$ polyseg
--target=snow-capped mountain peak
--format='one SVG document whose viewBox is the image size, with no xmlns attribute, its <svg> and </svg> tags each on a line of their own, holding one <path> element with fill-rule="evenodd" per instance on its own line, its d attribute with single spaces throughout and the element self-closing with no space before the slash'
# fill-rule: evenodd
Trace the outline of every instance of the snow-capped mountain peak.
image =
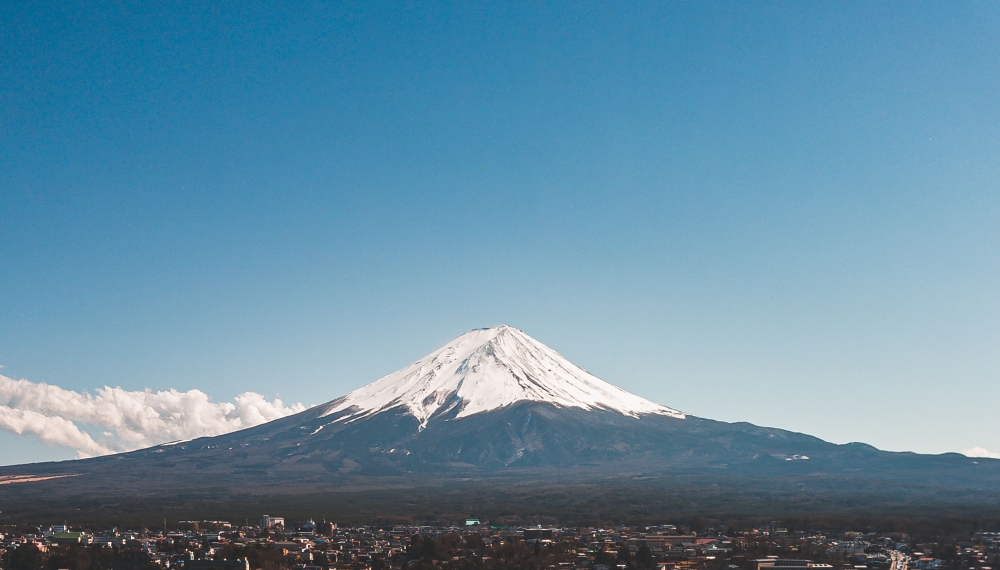
<svg viewBox="0 0 1000 570">
<path fill-rule="evenodd" d="M 351 421 L 403 406 L 425 427 L 432 416 L 457 409 L 456 417 L 460 418 L 504 407 L 522 401 L 546 402 L 559 407 L 616 411 L 631 417 L 653 414 L 683 419 L 685 414 L 629 393 L 590 374 L 551 349 L 516 328 L 505 326 L 472 330 L 414 363 L 330 403 L 323 415 L 351 411 L 336 421 Z"/>
</svg>

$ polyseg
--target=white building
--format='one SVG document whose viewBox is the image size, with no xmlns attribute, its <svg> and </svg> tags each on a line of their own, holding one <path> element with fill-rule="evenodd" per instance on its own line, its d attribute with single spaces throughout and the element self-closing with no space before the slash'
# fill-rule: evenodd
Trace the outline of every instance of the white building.
<svg viewBox="0 0 1000 570">
<path fill-rule="evenodd" d="M 263 515 L 260 520 L 260 525 L 261 529 L 272 528 L 281 528 L 283 529 L 285 525 L 285 521 L 283 517 L 272 517 L 268 515 Z"/>
</svg>

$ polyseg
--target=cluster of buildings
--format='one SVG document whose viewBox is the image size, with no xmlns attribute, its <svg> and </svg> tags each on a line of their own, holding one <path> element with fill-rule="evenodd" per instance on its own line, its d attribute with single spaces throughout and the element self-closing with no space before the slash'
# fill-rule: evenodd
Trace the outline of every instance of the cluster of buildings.
<svg viewBox="0 0 1000 570">
<path fill-rule="evenodd" d="M 91 565 L 58 570 L 383 570 L 486 570 L 494 568 L 527 568 L 549 570 L 991 570 L 1000 563 L 1000 533 L 979 532 L 963 541 L 946 544 L 919 542 L 902 533 L 793 532 L 774 526 L 731 533 L 725 525 L 703 529 L 699 534 L 673 525 L 605 528 L 565 528 L 494 526 L 472 519 L 459 526 L 340 527 L 325 521 L 286 525 L 284 518 L 264 515 L 256 525 L 236 526 L 224 521 L 181 521 L 174 529 L 90 532 L 61 525 L 0 533 L 0 570 L 41 570 L 24 566 L 23 560 L 35 560 L 85 548 L 91 558 L 70 557 L 66 560 L 92 560 Z M 36 557 L 15 556 L 17 549 L 35 549 Z"/>
</svg>

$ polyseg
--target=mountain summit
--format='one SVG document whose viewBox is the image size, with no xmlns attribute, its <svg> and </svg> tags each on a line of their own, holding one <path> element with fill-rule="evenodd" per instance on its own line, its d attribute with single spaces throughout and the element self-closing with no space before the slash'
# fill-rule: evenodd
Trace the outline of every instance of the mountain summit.
<svg viewBox="0 0 1000 570">
<path fill-rule="evenodd" d="M 353 421 L 396 408 L 403 408 L 419 421 L 420 430 L 424 429 L 432 418 L 455 412 L 454 417 L 461 418 L 506 407 L 522 402 L 542 402 L 561 408 L 614 411 L 633 418 L 651 414 L 683 419 L 686 414 L 637 396 L 601 380 L 572 363 L 555 351 L 516 328 L 505 325 L 498 327 L 472 330 L 410 365 L 327 404 L 322 415 L 327 416 L 348 410 L 335 421 Z"/>
</svg>

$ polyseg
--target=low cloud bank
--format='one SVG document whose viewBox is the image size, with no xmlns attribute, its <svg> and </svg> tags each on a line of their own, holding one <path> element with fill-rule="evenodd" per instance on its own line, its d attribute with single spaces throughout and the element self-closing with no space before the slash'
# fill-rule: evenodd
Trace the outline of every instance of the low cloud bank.
<svg viewBox="0 0 1000 570">
<path fill-rule="evenodd" d="M 989 458 L 1000 459 L 1000 453 L 992 452 L 980 446 L 977 446 L 963 452 L 964 455 L 971 458 Z"/>
<path fill-rule="evenodd" d="M 238 395 L 233 402 L 211 402 L 207 394 L 196 389 L 182 392 L 173 389 L 166 391 L 128 391 L 118 387 L 105 387 L 97 390 L 95 395 L 22 379 L 16 380 L 0 375 L 0 429 L 19 434 L 33 434 L 44 442 L 74 448 L 80 458 L 132 450 L 172 441 L 218 435 L 254 426 L 305 410 L 299 402 L 286 407 L 280 399 L 268 400 L 259 393 L 247 392 Z M 102 434 L 95 438 L 90 431 Z"/>
</svg>

